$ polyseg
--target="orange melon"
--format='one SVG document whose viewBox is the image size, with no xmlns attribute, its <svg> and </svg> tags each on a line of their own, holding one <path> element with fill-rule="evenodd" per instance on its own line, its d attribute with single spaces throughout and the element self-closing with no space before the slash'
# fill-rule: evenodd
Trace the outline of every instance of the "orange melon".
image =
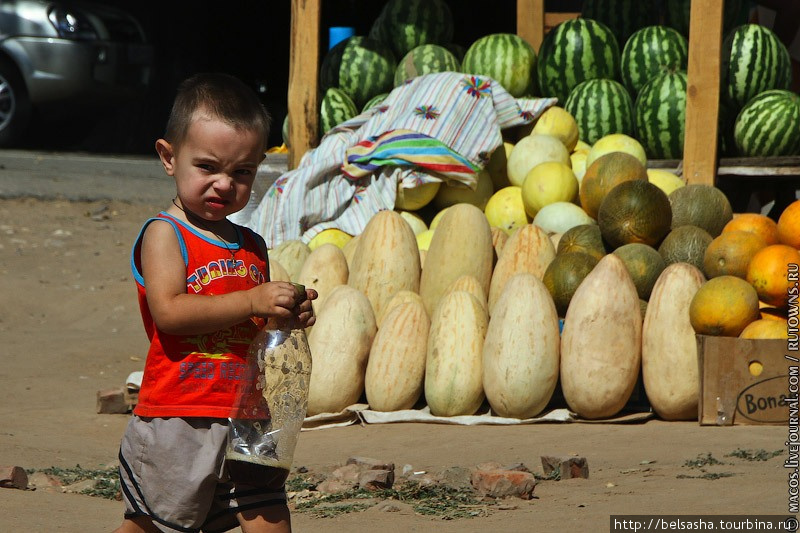
<svg viewBox="0 0 800 533">
<path fill-rule="evenodd" d="M 800 252 L 795 248 L 782 244 L 764 247 L 756 253 L 748 264 L 746 278 L 754 287 L 760 300 L 770 305 L 780 308 L 787 307 L 790 294 L 790 288 L 796 291 L 797 285 L 796 281 L 798 265 L 800 265 Z"/>
<path fill-rule="evenodd" d="M 739 336 L 740 338 L 753 339 L 788 339 L 788 323 L 786 320 L 764 319 L 759 319 L 747 325 Z"/>
<path fill-rule="evenodd" d="M 638 180 L 647 181 L 648 179 L 645 166 L 635 157 L 627 153 L 621 152 L 611 152 L 598 158 L 588 166 L 581 182 L 579 192 L 580 202 L 582 207 L 590 217 L 597 218 L 601 202 L 613 187 L 625 181 Z"/>
<path fill-rule="evenodd" d="M 766 245 L 779 244 L 779 240 L 777 223 L 766 215 L 754 213 L 743 213 L 734 215 L 731 221 L 727 223 L 723 229 L 723 233 L 731 231 L 745 231 L 759 235 Z"/>
<path fill-rule="evenodd" d="M 700 287 L 692 299 L 689 307 L 690 321 L 696 333 L 708 335 L 737 337 L 747 325 L 760 318 L 758 296 L 753 286 L 740 278 L 728 275 L 724 275 L 709 280 Z"/>
<path fill-rule="evenodd" d="M 778 237 L 780 242 L 795 248 L 800 248 L 800 200 L 796 200 L 784 209 L 779 218 L 777 223 Z"/>
<path fill-rule="evenodd" d="M 738 231 L 725 231 L 711 241 L 705 252 L 703 262 L 704 271 L 707 277 L 711 278 L 723 275 L 733 275 L 745 279 L 749 262 L 755 253 L 767 245 L 757 233 L 736 230 Z"/>
</svg>

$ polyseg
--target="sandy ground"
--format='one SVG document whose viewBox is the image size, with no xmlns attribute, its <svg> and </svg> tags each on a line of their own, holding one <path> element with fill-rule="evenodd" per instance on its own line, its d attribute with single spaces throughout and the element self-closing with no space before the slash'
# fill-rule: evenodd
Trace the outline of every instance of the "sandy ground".
<svg viewBox="0 0 800 533">
<path fill-rule="evenodd" d="M 485 517 L 448 521 L 417 515 L 407 507 L 393 513 L 375 509 L 324 519 L 297 512 L 293 516 L 295 531 L 315 532 L 420 531 L 608 531 L 611 514 L 785 514 L 788 508 L 786 453 L 761 462 L 728 456 L 738 450 L 783 451 L 788 431 L 783 427 L 701 427 L 695 422 L 670 423 L 654 420 L 635 424 L 550 424 L 509 427 L 466 427 L 420 424 L 355 426 L 302 433 L 295 461 L 313 471 L 340 464 L 353 455 L 368 456 L 431 472 L 453 466 L 472 467 L 482 462 L 522 463 L 541 474 L 540 456 L 576 454 L 588 458 L 590 478 L 540 482 L 531 501 L 517 500 Z M 129 268 L 129 247 L 144 220 L 161 206 L 112 202 L 79 202 L 0 199 L 0 337 L 3 346 L 0 370 L 0 465 L 16 465 L 29 469 L 60 467 L 102 468 L 116 464 L 118 443 L 129 416 L 95 414 L 96 391 L 122 385 L 129 372 L 142 369 L 146 345 Z M 0 531 L 4 533 L 59 532 L 89 533 L 111 531 L 121 521 L 121 502 L 39 488 L 35 490 L 0 489 Z M 723 464 L 697 468 L 686 463 L 709 454 Z"/>
</svg>

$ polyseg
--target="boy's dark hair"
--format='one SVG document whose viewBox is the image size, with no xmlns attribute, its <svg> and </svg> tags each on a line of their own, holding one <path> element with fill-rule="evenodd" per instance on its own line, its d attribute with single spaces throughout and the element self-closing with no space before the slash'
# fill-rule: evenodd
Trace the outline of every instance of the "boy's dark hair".
<svg viewBox="0 0 800 533">
<path fill-rule="evenodd" d="M 267 149 L 270 121 L 270 116 L 253 91 L 239 79 L 223 73 L 201 73 L 192 76 L 181 83 L 178 88 L 177 93 L 167 124 L 164 138 L 173 145 L 179 145 L 185 138 L 194 115 L 199 110 L 204 110 L 213 116 L 220 119 L 236 129 L 260 132 L 262 136 L 265 150 Z"/>
</svg>

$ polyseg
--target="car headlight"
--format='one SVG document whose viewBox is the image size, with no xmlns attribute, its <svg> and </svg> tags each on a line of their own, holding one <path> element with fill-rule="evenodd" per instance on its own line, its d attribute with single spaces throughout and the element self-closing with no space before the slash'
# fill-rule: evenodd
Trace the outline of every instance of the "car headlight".
<svg viewBox="0 0 800 533">
<path fill-rule="evenodd" d="M 62 7 L 55 7 L 50 10 L 48 17 L 60 37 L 69 39 L 82 40 L 98 40 L 98 34 L 88 18 L 79 12 Z"/>
</svg>

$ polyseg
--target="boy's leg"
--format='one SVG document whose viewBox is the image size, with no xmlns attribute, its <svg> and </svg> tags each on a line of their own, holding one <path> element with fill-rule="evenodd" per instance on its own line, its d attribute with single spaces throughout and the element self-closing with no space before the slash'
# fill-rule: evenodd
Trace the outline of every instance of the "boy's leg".
<svg viewBox="0 0 800 533">
<path fill-rule="evenodd" d="M 237 514 L 237 518 L 240 522 L 243 533 L 291 533 L 291 525 L 290 514 L 288 506 L 284 505 L 273 505 L 266 507 L 245 511 Z"/>
</svg>

